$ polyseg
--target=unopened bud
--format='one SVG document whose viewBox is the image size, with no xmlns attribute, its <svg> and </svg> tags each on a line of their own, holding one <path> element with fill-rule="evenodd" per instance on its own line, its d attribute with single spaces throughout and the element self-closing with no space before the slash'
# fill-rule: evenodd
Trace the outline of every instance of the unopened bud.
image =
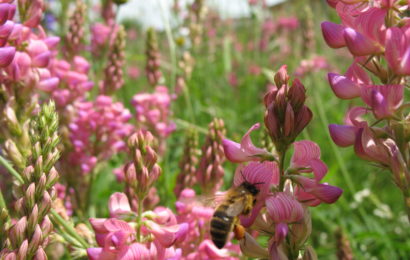
<svg viewBox="0 0 410 260">
<path fill-rule="evenodd" d="M 30 244 L 29 245 L 28 251 L 30 255 L 34 254 L 35 252 L 38 248 L 42 241 L 43 236 L 42 235 L 42 231 L 39 225 L 37 224 L 35 227 L 34 232 L 30 240 Z"/>
<path fill-rule="evenodd" d="M 15 112 L 11 106 L 9 105 L 8 104 L 5 108 L 4 113 L 5 117 L 8 127 L 12 134 L 16 136 L 20 136 L 22 134 L 22 130 L 16 116 Z"/>
<path fill-rule="evenodd" d="M 31 183 L 28 187 L 25 192 L 25 197 L 24 195 L 25 201 L 25 205 L 26 209 L 30 210 L 34 207 L 35 201 L 35 195 L 36 187 L 35 183 Z"/>
<path fill-rule="evenodd" d="M 287 65 L 282 65 L 278 71 L 279 72 L 275 73 L 274 80 L 277 87 L 280 88 L 284 85 L 287 85 L 288 82 L 290 77 L 289 76 L 287 72 Z"/>
<path fill-rule="evenodd" d="M 37 250 L 37 251 L 34 258 L 36 260 L 46 260 L 48 259 L 46 254 L 43 248 L 41 247 L 40 246 Z"/>
<path fill-rule="evenodd" d="M 25 237 L 25 234 L 27 226 L 27 220 L 26 216 L 23 216 L 18 222 L 12 226 L 9 232 L 9 238 L 11 243 L 14 248 L 17 248 L 23 241 Z"/>
<path fill-rule="evenodd" d="M 28 251 L 28 240 L 26 240 L 28 239 L 24 240 L 18 249 L 17 258 L 19 260 L 27 259 Z"/>
<path fill-rule="evenodd" d="M 299 79 L 294 79 L 293 82 L 292 86 L 288 91 L 288 98 L 293 108 L 296 112 L 304 105 L 306 99 L 306 95 L 305 92 L 306 92 L 305 88 Z"/>
<path fill-rule="evenodd" d="M 34 231 L 37 224 L 38 224 L 39 218 L 38 211 L 38 207 L 36 203 L 33 208 L 28 218 L 28 223 L 27 225 L 28 233 L 30 233 Z"/>
<path fill-rule="evenodd" d="M 53 231 L 53 227 L 52 223 L 47 215 L 43 218 L 43 220 L 41 224 L 41 228 L 43 235 L 47 235 L 47 234 L 51 233 L 52 229 Z"/>
<path fill-rule="evenodd" d="M 54 167 L 52 167 L 48 175 L 46 186 L 46 189 L 48 189 L 53 186 L 54 186 L 54 184 L 58 181 L 59 177 L 59 175 L 57 171 Z"/>
<path fill-rule="evenodd" d="M 26 160 L 22 154 L 20 152 L 18 148 L 14 142 L 12 140 L 8 139 L 5 143 L 4 145 L 7 156 L 12 162 L 13 164 L 14 165 L 19 168 L 22 169 L 24 168 L 26 164 Z"/>
</svg>

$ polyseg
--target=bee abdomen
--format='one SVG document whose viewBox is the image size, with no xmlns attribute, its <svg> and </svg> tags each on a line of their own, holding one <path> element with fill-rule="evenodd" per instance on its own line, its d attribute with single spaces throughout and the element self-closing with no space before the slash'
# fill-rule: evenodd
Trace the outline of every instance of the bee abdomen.
<svg viewBox="0 0 410 260">
<path fill-rule="evenodd" d="M 211 229 L 210 231 L 213 243 L 219 248 L 223 248 L 227 240 L 229 233 L 231 230 L 233 221 L 233 217 L 227 215 L 224 211 L 219 208 L 215 211 L 215 212 L 211 221 Z"/>
</svg>

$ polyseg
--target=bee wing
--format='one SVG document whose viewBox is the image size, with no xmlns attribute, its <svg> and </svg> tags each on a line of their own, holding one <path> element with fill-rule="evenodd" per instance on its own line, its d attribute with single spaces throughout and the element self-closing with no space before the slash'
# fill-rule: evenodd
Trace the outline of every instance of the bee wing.
<svg viewBox="0 0 410 260">
<path fill-rule="evenodd" d="M 200 205 L 198 206 L 210 207 L 214 208 L 218 206 L 225 198 L 225 192 L 219 192 L 213 195 L 198 195 L 192 198 L 185 198 L 178 200 L 184 203 L 193 204 Z"/>
<path fill-rule="evenodd" d="M 245 201 L 242 197 L 242 199 L 238 199 L 238 200 L 231 204 L 230 205 L 226 211 L 226 213 L 230 216 L 235 217 L 241 214 L 244 209 L 245 205 Z"/>
</svg>

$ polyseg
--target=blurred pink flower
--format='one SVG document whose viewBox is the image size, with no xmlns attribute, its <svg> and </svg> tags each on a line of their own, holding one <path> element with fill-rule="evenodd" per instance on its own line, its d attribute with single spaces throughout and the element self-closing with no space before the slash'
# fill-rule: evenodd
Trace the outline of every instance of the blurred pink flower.
<svg viewBox="0 0 410 260">
<path fill-rule="evenodd" d="M 141 93 L 134 96 L 132 100 L 132 104 L 136 111 L 136 116 L 138 125 L 144 129 L 150 131 L 157 137 L 165 138 L 174 131 L 176 127 L 174 123 L 169 120 L 170 115 L 171 117 L 170 105 L 173 98 L 168 92 L 168 89 L 164 86 L 159 86 L 155 88 L 155 92 L 151 94 L 147 93 Z"/>
</svg>

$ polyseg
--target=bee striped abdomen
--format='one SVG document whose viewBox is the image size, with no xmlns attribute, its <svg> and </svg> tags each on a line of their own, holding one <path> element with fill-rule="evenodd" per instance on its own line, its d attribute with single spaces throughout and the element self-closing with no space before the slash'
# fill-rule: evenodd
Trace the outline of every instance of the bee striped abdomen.
<svg viewBox="0 0 410 260">
<path fill-rule="evenodd" d="M 228 236 L 232 228 L 233 221 L 233 217 L 227 215 L 226 210 L 228 206 L 224 205 L 220 205 L 216 210 L 211 221 L 211 229 L 210 231 L 213 243 L 219 248 L 223 248 L 228 238 Z"/>
</svg>

